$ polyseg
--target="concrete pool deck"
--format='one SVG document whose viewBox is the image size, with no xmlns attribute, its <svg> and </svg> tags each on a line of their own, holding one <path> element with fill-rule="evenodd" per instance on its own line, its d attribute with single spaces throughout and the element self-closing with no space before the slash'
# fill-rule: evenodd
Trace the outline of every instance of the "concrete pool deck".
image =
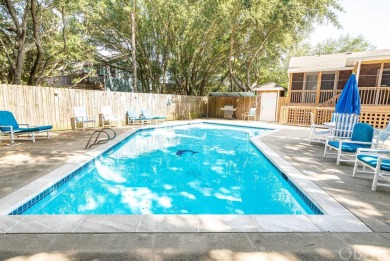
<svg viewBox="0 0 390 261">
<path fill-rule="evenodd" d="M 390 216 L 388 200 L 390 195 L 390 189 L 379 188 L 377 192 L 370 191 L 371 178 L 351 178 L 352 167 L 347 165 L 336 166 L 334 159 L 322 157 L 323 145 L 319 144 L 308 145 L 306 139 L 308 135 L 308 128 L 275 126 L 282 129 L 260 139 L 264 143 L 352 213 L 354 218 L 363 222 L 370 232 L 336 233 L 304 232 L 308 230 L 290 233 L 261 233 L 249 230 L 250 233 L 209 233 L 213 230 L 206 230 L 202 233 L 106 233 L 88 232 L 88 227 L 73 234 L 64 233 L 60 230 L 37 234 L 29 233 L 13 225 L 14 232 L 8 229 L 4 230 L 4 226 L 9 228 L 9 224 L 0 223 L 0 258 L 43 253 L 52 255 L 57 254 L 65 258 L 86 259 L 131 259 L 136 260 L 151 259 L 162 260 L 167 259 L 178 260 L 182 259 L 223 260 L 273 258 L 300 259 L 342 259 L 351 253 L 353 258 L 371 258 L 380 260 L 390 255 Z M 51 141 L 40 140 L 35 143 L 23 141 L 10 147 L 4 142 L 0 144 L 0 167 L 0 200 L 26 185 L 38 179 L 66 163 L 71 163 L 84 157 L 87 151 L 83 149 L 92 131 L 66 131 L 54 133 Z M 89 225 L 102 226 L 97 217 L 90 217 Z M 250 122 L 241 122 L 245 124 L 270 127 L 274 126 Z M 129 126 L 116 129 L 119 134 L 129 130 Z M 329 227 L 319 231 L 332 231 L 332 227 Z M 323 223 L 319 219 L 317 229 Z M 118 222 L 113 222 L 107 226 L 114 226 Z M 260 221 L 256 223 L 261 226 L 264 222 Z M 337 220 L 332 226 L 337 227 Z"/>
</svg>

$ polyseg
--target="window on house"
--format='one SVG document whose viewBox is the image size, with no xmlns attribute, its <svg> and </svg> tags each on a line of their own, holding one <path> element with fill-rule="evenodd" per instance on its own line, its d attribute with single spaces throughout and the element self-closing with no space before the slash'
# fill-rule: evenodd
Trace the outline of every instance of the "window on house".
<svg viewBox="0 0 390 261">
<path fill-rule="evenodd" d="M 362 64 L 361 67 L 359 77 L 358 86 L 361 87 L 376 87 L 378 84 L 378 79 L 381 67 L 381 64 Z"/>
<path fill-rule="evenodd" d="M 302 73 L 294 73 L 292 76 L 292 85 L 291 89 L 294 90 L 303 90 L 304 74 Z"/>
<path fill-rule="evenodd" d="M 383 71 L 382 75 L 381 84 L 380 86 L 386 87 L 390 86 L 390 63 L 386 63 L 385 62 Z"/>
<path fill-rule="evenodd" d="M 342 70 L 344 71 L 339 71 L 339 75 L 337 84 L 337 88 L 338 90 L 342 90 L 343 89 L 345 85 L 352 73 L 352 70 Z"/>
<path fill-rule="evenodd" d="M 320 89 L 323 90 L 333 90 L 334 88 L 335 77 L 335 73 L 333 72 L 331 73 L 323 73 L 321 79 L 321 85 Z"/>
</svg>

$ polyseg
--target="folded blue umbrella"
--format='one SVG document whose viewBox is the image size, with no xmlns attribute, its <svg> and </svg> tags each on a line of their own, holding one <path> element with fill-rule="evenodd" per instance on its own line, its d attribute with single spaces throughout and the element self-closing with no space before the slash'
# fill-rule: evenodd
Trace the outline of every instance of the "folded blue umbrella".
<svg viewBox="0 0 390 261">
<path fill-rule="evenodd" d="M 336 105 L 335 112 L 341 114 L 353 114 L 360 115 L 361 108 L 359 90 L 358 91 L 358 86 L 356 78 L 356 76 L 353 72 L 350 77 L 343 89 L 341 93 L 340 97 Z"/>
</svg>

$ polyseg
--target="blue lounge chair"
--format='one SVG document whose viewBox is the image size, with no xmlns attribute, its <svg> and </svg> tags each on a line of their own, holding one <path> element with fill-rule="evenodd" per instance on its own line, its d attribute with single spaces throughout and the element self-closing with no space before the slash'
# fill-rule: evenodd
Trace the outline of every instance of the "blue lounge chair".
<svg viewBox="0 0 390 261">
<path fill-rule="evenodd" d="M 148 123 L 151 124 L 151 119 L 145 117 L 141 117 L 136 114 L 133 110 L 129 109 L 127 112 L 128 122 L 129 126 L 131 124 L 133 125 L 137 123 L 139 123 L 143 126 L 144 123 Z"/>
<path fill-rule="evenodd" d="M 164 116 L 152 116 L 150 112 L 147 110 L 141 110 L 142 116 L 146 118 L 151 119 L 152 123 L 154 121 L 156 125 L 159 121 L 161 122 L 165 121 L 166 117 Z"/>
<path fill-rule="evenodd" d="M 354 156 L 357 151 L 357 149 L 362 148 L 370 148 L 377 145 L 373 141 L 374 128 L 370 125 L 365 123 L 356 123 L 353 129 L 351 138 L 344 138 L 332 139 L 328 137 L 326 141 L 324 152 L 324 157 L 330 154 L 336 154 L 329 151 L 333 150 L 337 150 L 337 165 L 341 162 L 355 162 L 347 157 Z"/>
<path fill-rule="evenodd" d="M 355 164 L 353 172 L 353 177 L 356 177 L 357 172 L 362 172 L 372 174 L 374 175 L 372 186 L 371 190 L 376 191 L 377 186 L 381 186 L 390 187 L 390 154 L 390 150 L 363 149 L 358 149 L 356 157 Z M 358 170 L 360 165 L 364 166 L 362 170 Z M 382 183 L 382 180 L 389 182 L 389 183 Z M 366 168 L 368 168 L 373 171 L 366 171 Z M 379 178 L 381 180 L 379 183 Z"/>
<path fill-rule="evenodd" d="M 0 111 L 0 131 L 2 135 L 5 135 L 10 136 L 10 144 L 14 143 L 15 137 L 17 137 L 23 135 L 28 135 L 28 140 L 33 140 L 31 141 L 35 142 L 35 134 L 38 133 L 43 132 L 47 132 L 47 138 L 50 139 L 49 131 L 52 129 L 52 125 L 41 126 L 37 126 L 31 127 L 27 124 L 18 124 L 14 116 L 11 112 L 7 111 Z M 21 127 L 24 126 L 26 127 Z"/>
</svg>

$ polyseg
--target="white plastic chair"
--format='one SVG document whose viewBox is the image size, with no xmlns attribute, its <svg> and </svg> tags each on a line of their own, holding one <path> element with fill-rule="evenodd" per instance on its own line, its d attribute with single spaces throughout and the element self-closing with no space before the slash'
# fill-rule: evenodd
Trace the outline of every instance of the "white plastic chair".
<svg viewBox="0 0 390 261">
<path fill-rule="evenodd" d="M 335 126 L 332 130 L 331 133 L 331 137 L 336 138 L 349 138 L 352 136 L 352 132 L 355 125 L 358 121 L 359 119 L 359 115 L 351 114 L 336 114 L 335 121 Z"/>
<path fill-rule="evenodd" d="M 107 122 L 109 127 L 110 127 L 113 125 L 119 125 L 120 120 L 119 119 L 117 115 L 112 113 L 111 107 L 107 106 L 103 106 L 101 110 L 102 120 L 102 125 L 104 128 Z"/>
<path fill-rule="evenodd" d="M 376 142 L 376 146 L 379 148 L 385 148 L 386 144 L 386 141 L 388 141 L 390 137 L 390 122 L 389 122 L 386 128 L 382 130 L 378 129 L 375 130 L 374 136 L 375 136 L 374 138 Z"/>
<path fill-rule="evenodd" d="M 309 139 L 308 141 L 310 145 L 312 141 L 316 142 L 320 142 L 325 143 L 326 139 L 326 137 L 330 135 L 330 130 L 329 126 L 321 124 L 322 125 L 316 124 L 315 125 L 314 115 L 311 111 L 310 114 L 310 122 L 311 122 Z"/>
<path fill-rule="evenodd" d="M 74 107 L 74 118 L 73 116 L 74 123 L 74 127 L 76 131 L 78 127 L 78 124 L 81 124 L 83 131 L 85 130 L 85 126 L 86 124 L 90 124 L 92 123 L 94 128 L 96 128 L 96 122 L 94 114 L 93 116 L 87 115 L 86 108 L 84 107 Z"/>
<path fill-rule="evenodd" d="M 256 108 L 250 108 L 249 112 L 247 112 L 243 114 L 242 115 L 242 119 L 245 120 L 247 118 L 249 121 L 249 118 L 253 118 L 254 121 L 256 114 Z"/>
</svg>

